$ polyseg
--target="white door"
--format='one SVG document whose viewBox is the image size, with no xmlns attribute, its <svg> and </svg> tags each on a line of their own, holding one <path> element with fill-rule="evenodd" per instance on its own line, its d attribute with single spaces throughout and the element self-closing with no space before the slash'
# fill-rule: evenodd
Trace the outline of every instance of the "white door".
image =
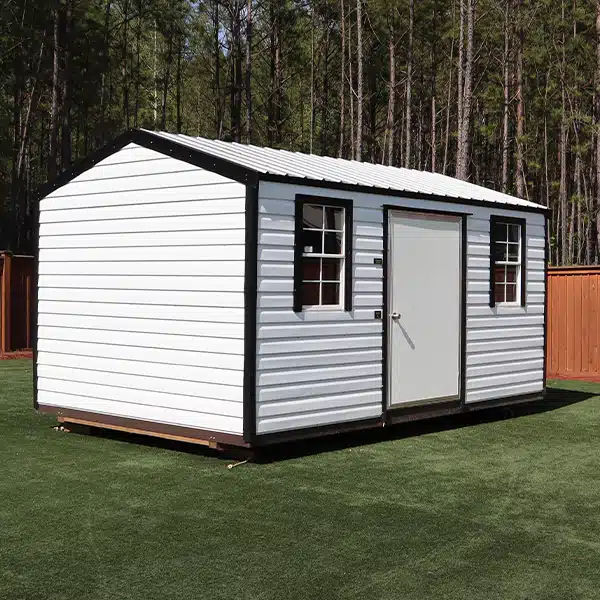
<svg viewBox="0 0 600 600">
<path fill-rule="evenodd" d="M 458 399 L 460 394 L 461 296 L 461 237 L 462 218 L 458 216 L 390 211 L 388 227 L 389 238 L 388 253 L 388 354 L 388 406 L 394 407 Z"/>
</svg>

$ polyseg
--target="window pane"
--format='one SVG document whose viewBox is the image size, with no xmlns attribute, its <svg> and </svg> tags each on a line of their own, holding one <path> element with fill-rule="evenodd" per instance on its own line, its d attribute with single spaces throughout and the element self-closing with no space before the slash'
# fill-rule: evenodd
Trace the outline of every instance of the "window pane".
<svg viewBox="0 0 600 600">
<path fill-rule="evenodd" d="M 507 237 L 507 225 L 504 223 L 500 223 L 496 222 L 493 226 L 491 232 L 493 242 L 494 241 L 506 241 Z"/>
<path fill-rule="evenodd" d="M 310 228 L 323 229 L 323 207 L 318 205 L 304 204 L 303 207 L 303 227 Z"/>
<path fill-rule="evenodd" d="M 508 243 L 508 256 L 507 260 L 508 260 L 512 262 L 518 262 L 519 258 L 519 244 L 514 244 L 510 243 L 509 245 Z"/>
<path fill-rule="evenodd" d="M 519 242 L 520 236 L 520 226 L 518 225 L 514 225 L 510 224 L 512 225 L 508 225 L 508 240 L 511 242 Z"/>
<path fill-rule="evenodd" d="M 301 244 L 303 253 L 322 253 L 322 235 L 323 235 L 321 231 L 311 231 L 303 230 L 301 236 Z"/>
<path fill-rule="evenodd" d="M 506 302 L 515 302 L 517 297 L 517 293 L 516 292 L 517 288 L 516 284 L 512 284 L 510 283 L 506 285 Z"/>
<path fill-rule="evenodd" d="M 340 288 L 339 284 L 335 283 L 322 283 L 322 305 L 336 305 L 340 304 L 339 293 Z"/>
<path fill-rule="evenodd" d="M 343 230 L 344 208 L 329 207 L 325 207 L 325 229 L 332 229 L 340 231 Z"/>
<path fill-rule="evenodd" d="M 321 277 L 320 276 L 320 265 L 321 259 L 317 258 L 309 258 L 303 257 L 303 274 L 302 278 L 306 281 L 319 281 Z"/>
<path fill-rule="evenodd" d="M 501 303 L 505 301 L 504 299 L 504 295 L 505 285 L 496 283 L 495 288 L 495 302 L 497 303 Z"/>
<path fill-rule="evenodd" d="M 501 266 L 496 266 L 495 269 L 495 283 L 497 284 L 501 284 L 505 282 L 505 268 L 502 264 Z"/>
<path fill-rule="evenodd" d="M 319 305 L 319 283 L 307 283 L 303 282 L 301 289 L 301 297 L 303 306 L 312 306 Z"/>
<path fill-rule="evenodd" d="M 343 232 L 325 232 L 325 243 L 324 254 L 341 254 L 342 250 L 342 246 Z"/>
<path fill-rule="evenodd" d="M 322 281 L 340 281 L 341 267 L 341 259 L 333 259 L 323 258 L 322 277 Z"/>
<path fill-rule="evenodd" d="M 506 281 L 508 282 L 515 283 L 516 285 L 517 279 L 517 271 L 518 267 L 516 266 L 506 266 Z"/>
<path fill-rule="evenodd" d="M 493 248 L 494 252 L 494 257 L 493 257 L 495 261 L 503 261 L 507 260 L 507 248 L 506 243 L 502 242 L 500 243 L 495 243 Z"/>
</svg>

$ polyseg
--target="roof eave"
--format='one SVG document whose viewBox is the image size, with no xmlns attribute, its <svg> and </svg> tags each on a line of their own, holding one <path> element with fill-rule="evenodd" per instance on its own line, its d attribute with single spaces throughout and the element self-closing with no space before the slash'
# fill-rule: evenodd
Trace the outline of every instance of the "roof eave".
<svg viewBox="0 0 600 600">
<path fill-rule="evenodd" d="M 159 136 L 147 131 L 136 129 L 130 129 L 117 137 L 113 141 L 79 161 L 70 168 L 63 172 L 54 180 L 42 185 L 38 190 L 38 197 L 43 198 L 71 181 L 100 162 L 131 143 L 153 150 L 159 153 L 213 172 L 243 184 L 256 183 L 259 175 L 257 171 L 244 167 L 232 162 L 186 146 Z"/>
</svg>

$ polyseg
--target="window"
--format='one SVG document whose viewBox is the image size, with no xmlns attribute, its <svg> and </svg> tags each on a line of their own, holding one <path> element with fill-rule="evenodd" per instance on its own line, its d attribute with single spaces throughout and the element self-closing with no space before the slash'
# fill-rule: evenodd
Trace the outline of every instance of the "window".
<svg viewBox="0 0 600 600">
<path fill-rule="evenodd" d="M 296 200 L 294 288 L 294 310 L 298 312 L 319 307 L 344 310 L 351 310 L 351 259 L 352 203 L 348 201 L 318 197 L 298 196 Z"/>
<path fill-rule="evenodd" d="M 525 305 L 525 272 L 522 268 L 525 264 L 525 220 L 501 217 L 492 217 L 490 224 L 490 249 L 491 255 L 490 266 L 491 270 L 490 277 L 491 288 L 490 293 L 490 306 L 505 304 Z"/>
</svg>

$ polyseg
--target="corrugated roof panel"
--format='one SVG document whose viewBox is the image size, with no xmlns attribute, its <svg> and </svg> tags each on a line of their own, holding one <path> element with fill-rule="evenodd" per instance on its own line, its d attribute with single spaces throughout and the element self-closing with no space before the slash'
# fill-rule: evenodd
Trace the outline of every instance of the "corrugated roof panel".
<svg viewBox="0 0 600 600">
<path fill-rule="evenodd" d="M 404 192 L 494 203 L 540 209 L 540 205 L 480 186 L 440 174 L 382 165 L 273 149 L 164 132 L 147 132 L 184 146 L 232 163 L 260 174 L 267 174 L 305 179 L 309 185 L 311 180 L 377 188 L 400 193 Z"/>
</svg>

